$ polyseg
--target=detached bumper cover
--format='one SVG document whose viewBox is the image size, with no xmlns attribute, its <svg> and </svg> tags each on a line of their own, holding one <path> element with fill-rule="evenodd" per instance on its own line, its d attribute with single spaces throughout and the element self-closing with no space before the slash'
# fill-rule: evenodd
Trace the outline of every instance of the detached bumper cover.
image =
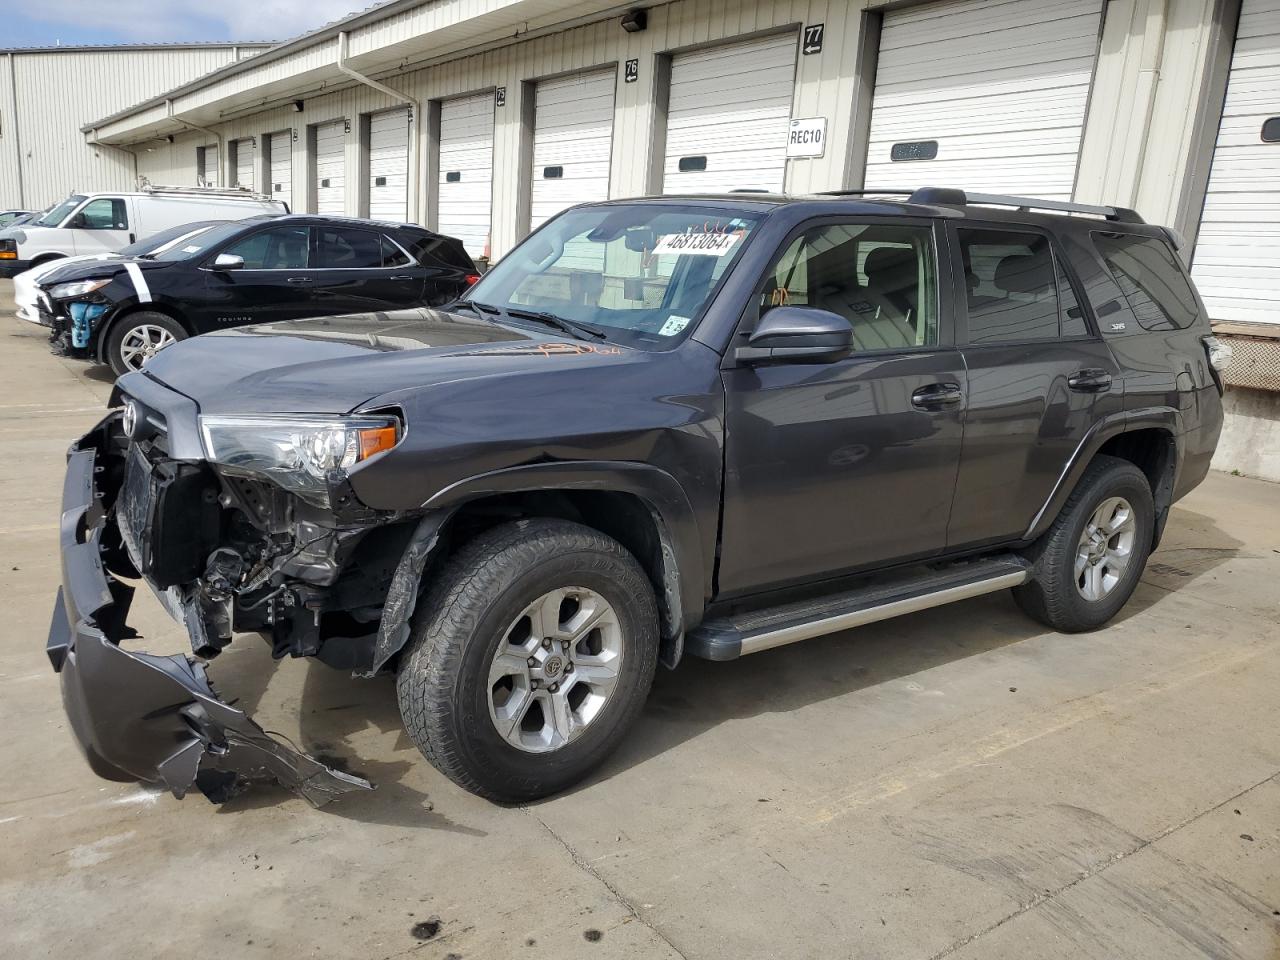
<svg viewBox="0 0 1280 960">
<path fill-rule="evenodd" d="M 367 781 L 330 768 L 278 741 L 242 712 L 218 699 L 200 661 L 182 655 L 160 656 L 121 649 L 119 642 L 135 635 L 125 624 L 133 589 L 104 570 L 100 545 L 106 521 L 94 491 L 96 450 L 72 447 L 64 485 L 61 524 L 62 585 L 55 602 L 46 653 L 60 676 L 64 706 L 74 732 L 94 772 L 109 780 L 161 783 L 181 799 L 194 784 L 214 803 L 228 799 L 253 781 L 275 780 L 318 806 L 349 791 L 373 789 Z"/>
</svg>

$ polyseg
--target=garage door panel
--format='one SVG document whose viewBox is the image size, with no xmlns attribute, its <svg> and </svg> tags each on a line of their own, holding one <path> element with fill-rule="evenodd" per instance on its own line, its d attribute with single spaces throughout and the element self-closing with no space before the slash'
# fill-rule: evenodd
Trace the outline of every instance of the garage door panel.
<svg viewBox="0 0 1280 960">
<path fill-rule="evenodd" d="M 1267 117 L 1280 115 L 1280 0 L 1243 0 L 1223 112 L 1193 259 L 1192 273 L 1212 319 L 1240 322 L 1280 323 L 1280 144 L 1261 142 L 1261 125 Z"/>
<path fill-rule="evenodd" d="M 235 179 L 232 186 L 238 186 L 251 190 L 255 189 L 255 152 L 253 139 L 246 138 L 235 141 Z"/>
<path fill-rule="evenodd" d="M 345 214 L 345 120 L 319 125 L 315 128 L 315 160 L 313 173 L 316 204 L 316 211 L 321 214 L 338 215 Z"/>
<path fill-rule="evenodd" d="M 407 107 L 375 114 L 369 117 L 368 170 L 368 202 L 369 216 L 374 219 L 401 223 L 408 219 L 408 209 L 410 116 Z"/>
<path fill-rule="evenodd" d="M 534 229 L 569 205 L 608 199 L 616 69 L 576 75 L 538 83 L 535 89 L 535 108 L 531 224 Z M 560 176 L 547 177 L 545 173 L 556 168 Z"/>
<path fill-rule="evenodd" d="M 268 154 L 269 171 L 271 180 L 270 191 L 272 199 L 290 203 L 292 198 L 292 132 L 273 133 L 266 138 Z"/>
<path fill-rule="evenodd" d="M 490 92 L 443 102 L 440 115 L 439 170 L 437 228 L 440 232 L 458 238 L 473 257 L 481 257 L 488 250 L 492 216 L 493 149 L 494 125 L 494 95 Z"/>
<path fill-rule="evenodd" d="M 742 43 L 719 46 L 677 55 L 672 60 L 664 171 L 665 193 L 722 191 L 743 188 L 782 190 L 786 168 L 786 141 L 794 92 L 797 35 L 789 33 Z M 680 170 L 680 160 L 687 157 L 705 157 L 705 170 Z"/>
<path fill-rule="evenodd" d="M 870 128 L 866 186 L 899 187 L 928 183 L 999 192 L 1026 192 L 1049 198 L 1071 198 L 1101 25 L 1103 0 L 1046 0 L 1042 2 L 997 2 L 993 0 L 955 0 L 951 2 L 885 12 Z M 923 161 L 892 161 L 890 152 L 897 142 L 938 141 L 937 158 Z"/>
</svg>

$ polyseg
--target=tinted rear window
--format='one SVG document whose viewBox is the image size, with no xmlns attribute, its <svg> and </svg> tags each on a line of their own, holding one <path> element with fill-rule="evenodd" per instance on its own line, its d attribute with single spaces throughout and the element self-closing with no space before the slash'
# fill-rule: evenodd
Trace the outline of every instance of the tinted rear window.
<svg viewBox="0 0 1280 960">
<path fill-rule="evenodd" d="M 1181 329 L 1193 324 L 1199 313 L 1194 292 L 1171 246 L 1166 242 L 1156 238 L 1124 234 L 1095 232 L 1091 236 L 1140 325 L 1151 331 Z"/>
</svg>

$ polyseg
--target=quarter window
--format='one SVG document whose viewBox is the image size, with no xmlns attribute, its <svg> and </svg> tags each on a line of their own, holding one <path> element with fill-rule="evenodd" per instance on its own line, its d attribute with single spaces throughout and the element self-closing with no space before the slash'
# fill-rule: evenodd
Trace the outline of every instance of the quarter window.
<svg viewBox="0 0 1280 960">
<path fill-rule="evenodd" d="M 127 230 L 129 226 L 127 206 L 122 198 L 99 198 L 91 201 L 84 206 L 77 217 L 78 226 L 83 229 Z"/>
<path fill-rule="evenodd" d="M 223 249 L 221 253 L 243 257 L 245 269 L 305 269 L 309 266 L 308 227 L 277 227 L 256 233 Z"/>
<path fill-rule="evenodd" d="M 998 230 L 959 229 L 958 233 L 967 290 L 968 342 L 973 344 L 1053 339 L 1063 336 L 1079 336 L 1088 333 L 1083 314 L 1076 297 L 1054 255 L 1048 238 L 1042 235 Z"/>
<path fill-rule="evenodd" d="M 809 228 L 790 244 L 767 279 L 760 301 L 761 312 L 780 305 L 810 306 L 833 312 L 848 319 L 853 329 L 855 347 L 861 351 L 907 348 L 937 344 L 936 283 L 931 229 L 923 227 L 844 223 Z"/>
<path fill-rule="evenodd" d="M 386 268 L 393 268 L 407 266 L 412 262 L 406 253 L 388 238 L 384 236 L 380 238 L 382 255 L 381 265 Z"/>
<path fill-rule="evenodd" d="M 1138 322 L 1146 329 L 1155 331 L 1186 328 L 1195 320 L 1199 312 L 1194 294 L 1187 279 L 1170 246 L 1157 238 L 1111 233 L 1093 233 L 1093 240 L 1125 297 Z"/>
</svg>

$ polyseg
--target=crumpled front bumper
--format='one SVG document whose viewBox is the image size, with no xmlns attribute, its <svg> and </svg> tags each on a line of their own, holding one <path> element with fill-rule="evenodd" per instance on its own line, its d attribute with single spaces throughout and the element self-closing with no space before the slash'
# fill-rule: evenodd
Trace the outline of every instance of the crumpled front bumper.
<svg viewBox="0 0 1280 960">
<path fill-rule="evenodd" d="M 253 781 L 274 780 L 319 806 L 348 791 L 373 789 L 367 781 L 330 768 L 269 735 L 243 712 L 221 701 L 211 687 L 202 662 L 183 655 L 161 656 L 125 650 L 118 645 L 135 634 L 125 623 L 134 589 L 104 569 L 101 546 L 107 519 L 95 490 L 97 451 L 87 440 L 104 432 L 98 428 L 71 449 L 64 484 L 61 523 L 61 586 L 58 591 L 47 643 L 47 654 L 60 677 L 64 706 L 73 730 L 94 772 L 109 780 L 161 783 L 180 799 L 194 784 L 213 802 L 225 801 Z"/>
</svg>

